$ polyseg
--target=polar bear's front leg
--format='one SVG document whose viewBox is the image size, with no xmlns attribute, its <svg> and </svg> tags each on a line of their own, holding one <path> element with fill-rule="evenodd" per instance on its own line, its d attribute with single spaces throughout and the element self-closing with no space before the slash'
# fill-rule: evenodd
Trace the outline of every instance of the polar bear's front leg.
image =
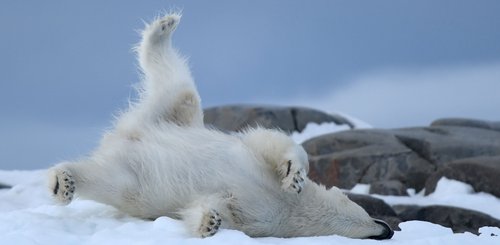
<svg viewBox="0 0 500 245">
<path fill-rule="evenodd" d="M 203 238 L 212 236 L 217 233 L 221 224 L 222 220 L 220 214 L 216 210 L 212 209 L 208 210 L 198 209 L 192 209 L 185 212 L 190 212 L 183 219 L 190 232 L 194 235 Z"/>
<path fill-rule="evenodd" d="M 302 146 L 298 145 L 287 135 L 277 130 L 265 129 L 263 128 L 247 129 L 242 136 L 243 141 L 255 154 L 263 159 L 265 165 L 273 170 L 281 183 L 282 189 L 288 192 L 296 193 L 300 193 L 304 186 L 306 176 L 309 169 L 309 164 L 307 154 Z"/>
</svg>

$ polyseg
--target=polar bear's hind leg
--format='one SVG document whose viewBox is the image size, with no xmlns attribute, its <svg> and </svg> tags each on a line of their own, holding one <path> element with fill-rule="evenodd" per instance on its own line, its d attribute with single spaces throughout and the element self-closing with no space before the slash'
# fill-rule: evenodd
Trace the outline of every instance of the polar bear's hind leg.
<svg viewBox="0 0 500 245">
<path fill-rule="evenodd" d="M 56 165 L 49 169 L 48 178 L 48 186 L 56 202 L 65 205 L 69 204 L 76 196 L 80 198 L 92 200 L 114 206 L 119 209 L 124 210 L 129 206 L 134 204 L 129 202 L 126 197 L 130 196 L 129 193 L 136 193 L 138 184 L 134 175 L 121 165 L 110 162 L 104 165 L 98 164 L 89 160 L 82 162 L 66 162 Z M 139 217 L 139 214 L 130 213 Z"/>
<path fill-rule="evenodd" d="M 75 190 L 75 181 L 72 175 L 69 170 L 55 169 L 51 171 L 49 178 L 50 183 L 49 184 L 49 188 L 51 189 L 53 196 L 59 203 L 64 204 L 69 204 L 73 199 L 74 194 Z"/>
<path fill-rule="evenodd" d="M 181 57 L 178 53 L 172 46 L 171 37 L 181 18 L 180 14 L 172 13 L 156 20 L 149 24 L 142 33 L 142 39 L 140 43 L 136 48 L 139 63 L 144 76 L 141 91 L 141 99 L 139 105 L 135 108 L 139 113 L 139 115 L 134 115 L 133 118 L 141 118 L 147 122 L 158 123 L 166 122 L 170 123 L 174 123 L 180 126 L 203 126 L 203 112 L 201 106 L 201 100 L 198 93 L 185 58 Z"/>
</svg>

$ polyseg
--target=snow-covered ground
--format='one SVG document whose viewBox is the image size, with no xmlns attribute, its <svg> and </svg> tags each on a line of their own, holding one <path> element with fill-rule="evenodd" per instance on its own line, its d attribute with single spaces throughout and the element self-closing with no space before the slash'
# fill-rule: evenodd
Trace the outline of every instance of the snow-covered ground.
<svg viewBox="0 0 500 245">
<path fill-rule="evenodd" d="M 439 179 L 439 181 L 435 191 L 426 197 L 423 190 L 417 194 L 413 189 L 408 189 L 409 196 L 387 196 L 374 194 L 370 196 L 382 199 L 387 203 L 391 205 L 396 205 L 401 204 L 410 205 L 410 204 L 423 206 L 434 205 L 441 205 L 457 207 L 478 211 L 489 215 L 497 219 L 500 219 L 500 199 L 488 193 L 475 193 L 472 186 L 455 180 L 451 180 L 446 178 Z M 350 192 L 361 194 L 368 194 L 371 185 L 363 184 L 357 184 Z"/>
<path fill-rule="evenodd" d="M 390 240 L 381 241 L 352 239 L 336 236 L 289 238 L 252 238 L 239 231 L 231 230 L 221 230 L 213 237 L 202 239 L 189 237 L 180 221 L 164 217 L 151 221 L 142 220 L 128 216 L 109 206 L 86 200 L 76 200 L 67 206 L 54 205 L 50 197 L 50 192 L 44 183 L 46 170 L 30 171 L 0 171 L 0 182 L 14 186 L 10 189 L 0 189 L 0 244 L 241 244 L 401 244 L 500 244 L 500 227 L 481 227 L 479 236 L 469 233 L 453 234 L 451 229 L 427 222 L 411 221 L 400 224 L 401 231 L 396 231 L 394 237 Z M 454 181 L 444 179 L 439 182 L 435 193 L 428 196 L 411 192 L 410 197 L 375 196 L 383 199 L 390 204 L 404 204 L 409 203 L 421 205 L 443 204 L 468 208 L 487 213 L 496 218 L 500 218 L 500 199 L 485 193 L 473 193 L 468 185 Z M 347 129 L 325 125 L 319 126 L 308 126 L 301 135 L 295 134 L 294 139 L 301 141 L 321 133 Z M 367 185 L 357 185 L 352 192 L 366 193 Z"/>
<path fill-rule="evenodd" d="M 347 125 L 338 125 L 334 123 L 321 123 L 323 124 L 308 123 L 304 129 L 302 133 L 294 132 L 293 132 L 291 136 L 294 141 L 299 144 L 300 144 L 309 139 L 324 134 L 327 132 L 331 133 L 336 132 L 347 130 L 351 128 Z"/>
<path fill-rule="evenodd" d="M 323 123 L 319 124 L 313 123 L 308 123 L 302 132 L 293 132 L 291 136 L 296 143 L 300 144 L 311 138 L 322 135 L 328 133 L 332 133 L 347 130 L 351 130 L 348 124 L 338 125 L 332 122 L 330 123 Z M 363 129 L 372 128 L 371 125 L 357 118 L 351 116 L 344 113 L 337 113 L 338 115 L 347 119 L 352 125 L 356 129 Z"/>
</svg>

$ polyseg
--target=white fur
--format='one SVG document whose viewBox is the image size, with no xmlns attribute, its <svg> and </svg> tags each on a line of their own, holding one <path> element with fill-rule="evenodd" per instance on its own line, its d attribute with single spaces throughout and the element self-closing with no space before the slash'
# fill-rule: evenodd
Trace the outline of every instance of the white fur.
<svg viewBox="0 0 500 245">
<path fill-rule="evenodd" d="M 200 99 L 186 62 L 171 46 L 171 36 L 180 20 L 180 14 L 171 14 L 156 20 L 146 27 L 142 34 L 142 40 L 137 49 L 139 62 L 144 75 L 140 101 L 119 117 L 114 129 L 104 136 L 98 149 L 87 158 L 76 162 L 62 163 L 53 167 L 49 172 L 50 187 L 56 200 L 66 205 L 73 199 L 64 193 L 75 189 L 75 196 L 112 205 L 128 214 L 146 219 L 154 219 L 161 216 L 183 219 L 188 230 L 195 236 L 204 237 L 212 235 L 218 230 L 217 220 L 222 219 L 221 227 L 240 230 L 252 236 L 273 236 L 284 237 L 338 234 L 344 236 L 362 238 L 383 234 L 388 228 L 377 223 L 360 207 L 351 201 L 337 188 L 327 190 L 309 180 L 306 176 L 308 169 L 307 153 L 282 132 L 259 128 L 249 129 L 242 133 L 230 135 L 204 127 Z M 68 174 L 72 180 L 64 182 Z"/>
</svg>

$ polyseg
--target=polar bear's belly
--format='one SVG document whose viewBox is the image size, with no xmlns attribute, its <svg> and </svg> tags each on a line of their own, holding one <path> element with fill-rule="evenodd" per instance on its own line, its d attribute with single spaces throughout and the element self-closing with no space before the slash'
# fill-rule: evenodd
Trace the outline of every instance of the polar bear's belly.
<svg viewBox="0 0 500 245">
<path fill-rule="evenodd" d="M 187 206 L 191 202 L 202 196 L 217 194 L 225 195 L 235 193 L 239 195 L 248 188 L 260 188 L 264 184 L 262 180 L 266 172 L 261 169 L 257 159 L 249 149 L 237 141 L 223 141 L 211 138 L 194 140 L 171 137 L 165 142 L 143 142 L 132 147 L 129 154 L 135 155 L 129 162 L 135 174 L 139 188 L 137 194 L 136 202 L 132 203 L 135 207 L 131 208 L 139 213 L 133 215 L 142 217 L 153 218 L 166 215 L 175 218 L 179 210 Z"/>
</svg>

